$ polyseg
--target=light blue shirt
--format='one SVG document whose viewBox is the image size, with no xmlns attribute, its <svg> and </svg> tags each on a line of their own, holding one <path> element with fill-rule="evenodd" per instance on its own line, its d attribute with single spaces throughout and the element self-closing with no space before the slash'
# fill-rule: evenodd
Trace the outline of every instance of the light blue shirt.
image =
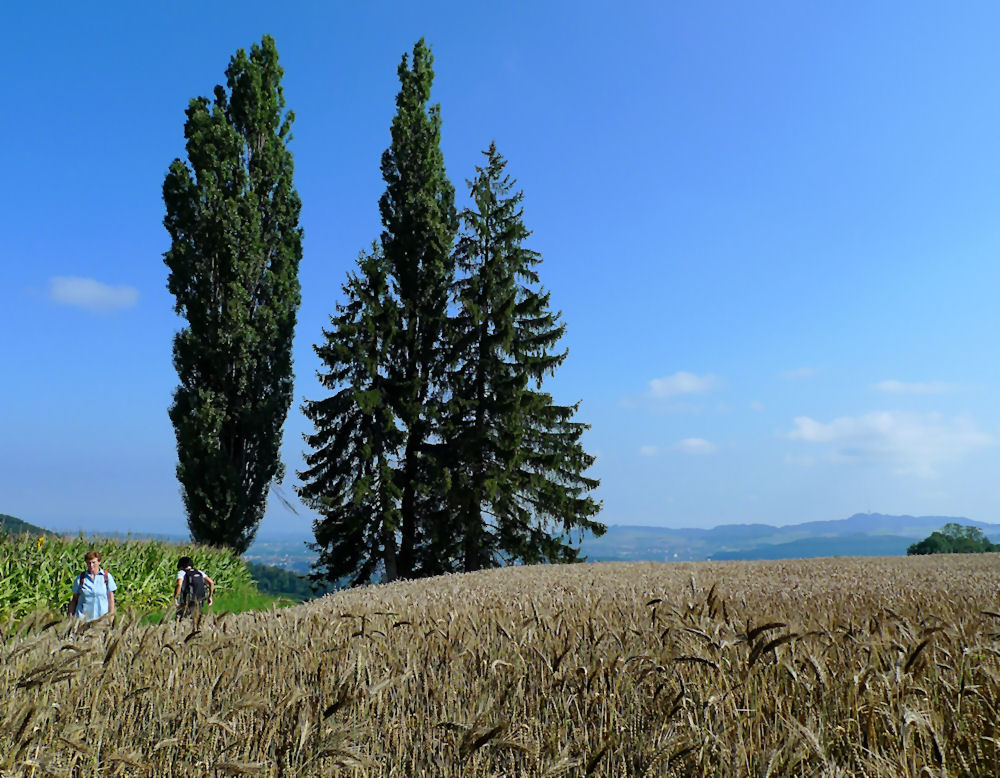
<svg viewBox="0 0 1000 778">
<path fill-rule="evenodd" d="M 74 578 L 73 589 L 73 595 L 79 594 L 76 610 L 74 612 L 74 617 L 87 621 L 96 619 L 109 612 L 109 601 L 108 594 L 117 590 L 117 586 L 112 575 L 108 572 L 107 586 L 105 586 L 104 570 L 102 568 L 93 579 L 87 572 L 82 577 L 78 575 Z"/>
</svg>

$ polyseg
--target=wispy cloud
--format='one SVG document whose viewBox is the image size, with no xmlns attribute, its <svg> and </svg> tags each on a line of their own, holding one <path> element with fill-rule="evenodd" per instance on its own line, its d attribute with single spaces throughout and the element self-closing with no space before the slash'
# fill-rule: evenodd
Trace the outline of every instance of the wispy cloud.
<svg viewBox="0 0 1000 778">
<path fill-rule="evenodd" d="M 881 392 L 893 394 L 943 394 L 956 390 L 958 385 L 942 382 L 903 382 L 896 380 L 885 380 L 872 385 L 873 389 Z"/>
<path fill-rule="evenodd" d="M 642 456 L 651 457 L 656 456 L 659 452 L 658 447 L 653 445 L 644 445 L 640 448 L 639 452 Z"/>
<path fill-rule="evenodd" d="M 676 443 L 675 448 L 685 453 L 694 454 L 709 454 L 716 451 L 716 446 L 709 441 L 701 438 L 686 438 Z"/>
<path fill-rule="evenodd" d="M 815 444 L 827 445 L 834 457 L 845 460 L 881 462 L 889 465 L 897 472 L 925 477 L 933 475 L 938 465 L 957 460 L 994 442 L 991 436 L 977 428 L 969 417 L 945 418 L 938 413 L 923 414 L 882 411 L 855 417 L 839 417 L 825 424 L 805 416 L 794 418 L 795 428 L 788 434 L 789 438 Z"/>
<path fill-rule="evenodd" d="M 650 388 L 649 395 L 654 398 L 665 399 L 685 394 L 703 394 L 713 389 L 718 384 L 718 379 L 713 375 L 709 374 L 700 376 L 685 371 L 681 371 L 669 376 L 652 380 L 648 383 Z"/>
<path fill-rule="evenodd" d="M 96 313 L 108 313 L 115 310 L 135 306 L 140 296 L 136 288 L 126 285 L 112 286 L 90 278 L 67 276 L 56 276 L 49 279 L 49 298 L 55 303 L 77 307 Z"/>
<path fill-rule="evenodd" d="M 819 369 L 814 367 L 801 367 L 793 369 L 786 370 L 781 373 L 781 377 L 787 380 L 801 380 L 810 378 L 818 374 Z"/>
</svg>

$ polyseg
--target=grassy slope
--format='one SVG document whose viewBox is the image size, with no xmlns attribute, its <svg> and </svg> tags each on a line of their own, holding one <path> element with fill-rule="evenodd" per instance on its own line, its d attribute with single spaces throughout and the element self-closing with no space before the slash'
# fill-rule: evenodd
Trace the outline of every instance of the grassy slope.
<svg viewBox="0 0 1000 778">
<path fill-rule="evenodd" d="M 197 634 L 175 624 L 148 628 L 126 619 L 111 632 L 95 627 L 75 636 L 41 623 L 0 650 L 0 775 L 40 764 L 56 775 L 84 757 L 96 772 L 128 767 L 137 775 L 219 774 L 385 776 L 667 776 L 1000 774 L 995 702 L 1000 696 L 999 606 L 1000 555 L 668 564 L 638 563 L 515 568 L 353 590 L 282 611 L 210 617 Z M 205 714 L 195 728 L 186 712 L 194 708 Z M 100 752 L 87 745 L 100 733 Z"/>
<path fill-rule="evenodd" d="M 56 534 L 50 531 L 29 523 L 21 519 L 5 514 L 0 514 L 0 534 L 18 534 L 25 533 L 36 536 L 41 535 L 52 536 Z"/>
</svg>

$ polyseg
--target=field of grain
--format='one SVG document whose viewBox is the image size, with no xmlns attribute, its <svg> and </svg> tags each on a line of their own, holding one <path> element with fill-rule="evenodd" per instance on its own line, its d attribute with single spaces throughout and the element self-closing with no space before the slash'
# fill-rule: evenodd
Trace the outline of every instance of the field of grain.
<svg viewBox="0 0 1000 778">
<path fill-rule="evenodd" d="M 633 563 L 515 568 L 345 591 L 288 610 L 209 617 L 196 633 L 189 624 L 146 626 L 133 617 L 72 632 L 64 623 L 27 622 L 0 647 L 0 776 L 136 775 L 409 776 L 1000 776 L 1000 554 L 897 558 L 673 564 Z"/>
</svg>

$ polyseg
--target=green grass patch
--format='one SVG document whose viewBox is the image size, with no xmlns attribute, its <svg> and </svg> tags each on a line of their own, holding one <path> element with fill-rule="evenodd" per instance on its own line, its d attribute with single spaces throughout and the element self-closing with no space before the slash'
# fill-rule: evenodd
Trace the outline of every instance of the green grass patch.
<svg viewBox="0 0 1000 778">
<path fill-rule="evenodd" d="M 252 610 L 263 610 L 275 607 L 286 607 L 297 603 L 294 600 L 261 592 L 254 587 L 241 587 L 236 589 L 220 593 L 215 598 L 211 609 L 215 612 L 230 612 L 237 613 Z"/>
<path fill-rule="evenodd" d="M 227 613 L 238 613 L 249 611 L 269 610 L 275 607 L 287 607 L 298 603 L 294 600 L 283 597 L 273 596 L 259 591 L 253 586 L 241 585 L 236 588 L 220 592 L 217 586 L 212 606 L 206 606 L 205 612 L 218 614 Z M 143 623 L 152 624 L 171 619 L 176 612 L 172 603 L 167 606 L 147 613 L 142 618 Z"/>
</svg>

